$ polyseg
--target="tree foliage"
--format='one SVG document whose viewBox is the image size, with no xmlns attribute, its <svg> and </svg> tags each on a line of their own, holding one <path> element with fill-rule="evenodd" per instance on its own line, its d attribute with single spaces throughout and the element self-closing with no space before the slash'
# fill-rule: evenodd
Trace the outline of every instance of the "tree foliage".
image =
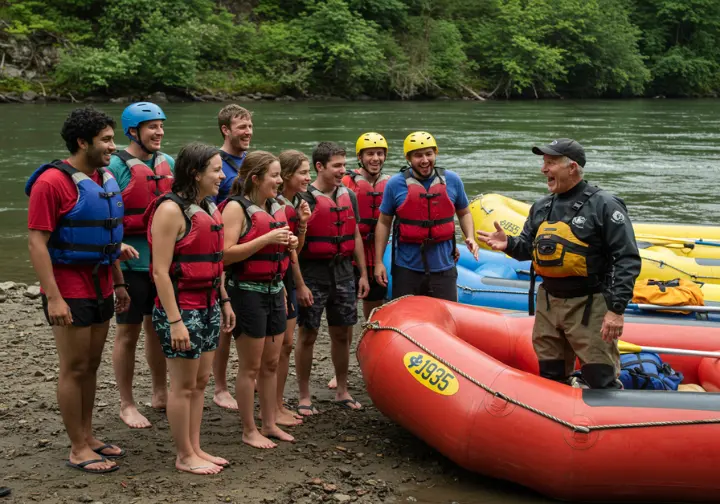
<svg viewBox="0 0 720 504">
<path fill-rule="evenodd" d="M 720 88 L 720 2 L 713 0 L 185 0 L 0 0 L 0 38 L 34 46 L 52 44 L 60 49 L 60 57 L 46 78 L 46 83 L 74 92 L 137 93 L 159 90 L 289 93 L 300 96 L 315 93 L 354 96 L 365 94 L 387 98 L 429 97 L 479 92 L 501 97 L 670 95 L 675 96 L 715 95 Z"/>
</svg>

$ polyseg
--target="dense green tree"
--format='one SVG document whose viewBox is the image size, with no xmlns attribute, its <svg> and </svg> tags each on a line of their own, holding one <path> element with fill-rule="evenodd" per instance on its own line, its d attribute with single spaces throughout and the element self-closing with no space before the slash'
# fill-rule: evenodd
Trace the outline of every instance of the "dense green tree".
<svg viewBox="0 0 720 504">
<path fill-rule="evenodd" d="M 228 93 L 263 92 L 305 95 L 312 93 L 410 98 L 483 93 L 498 97 L 673 95 L 677 96 L 712 95 L 720 91 L 720 1 L 714 0 L 151 0 L 0 0 L 0 43 L 4 48 L 3 65 L 16 68 L 0 81 L 0 89 L 27 89 L 34 86 L 80 93 L 141 93 L 163 89 L 191 93 L 221 91 Z"/>
</svg>

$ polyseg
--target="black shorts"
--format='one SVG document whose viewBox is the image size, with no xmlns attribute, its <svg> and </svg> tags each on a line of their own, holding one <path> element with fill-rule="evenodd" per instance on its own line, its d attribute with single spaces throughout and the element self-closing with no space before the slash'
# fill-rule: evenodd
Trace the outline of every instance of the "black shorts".
<svg viewBox="0 0 720 504">
<path fill-rule="evenodd" d="M 104 299 L 101 306 L 96 298 L 89 299 L 81 298 L 69 298 L 64 300 L 70 308 L 73 320 L 72 325 L 76 327 L 86 327 L 97 324 L 102 324 L 111 319 L 114 313 L 114 295 L 112 294 Z M 47 321 L 50 325 L 47 297 L 43 293 L 42 298 L 43 310 Z"/>
<path fill-rule="evenodd" d="M 387 298 L 387 288 L 377 283 L 374 276 L 370 270 L 368 270 L 369 291 L 367 295 L 363 300 L 371 302 L 382 301 Z M 354 266 L 355 278 L 355 284 L 356 292 L 360 291 L 359 290 L 358 286 L 359 282 L 359 269 Z"/>
<path fill-rule="evenodd" d="M 304 281 L 312 293 L 313 299 L 313 305 L 309 307 L 299 307 L 298 316 L 298 326 L 310 329 L 319 329 L 321 322 L 323 311 L 327 309 L 326 317 L 329 326 L 354 326 L 357 322 L 357 300 L 355 288 L 355 280 L 351 279 L 332 285 L 318 284 L 309 277 Z"/>
<path fill-rule="evenodd" d="M 295 288 L 288 291 L 286 300 L 287 304 L 287 320 L 291 320 L 297 318 L 298 310 L 296 292 Z"/>
<path fill-rule="evenodd" d="M 392 270 L 392 298 L 394 299 L 406 295 L 422 295 L 457 302 L 457 271 L 456 267 L 440 272 L 430 273 L 429 278 L 424 272 L 420 272 L 398 266 L 394 266 Z"/>
<path fill-rule="evenodd" d="M 261 338 L 278 335 L 284 333 L 287 325 L 287 317 L 285 309 L 285 296 L 282 290 L 275 294 L 261 293 L 233 287 L 229 287 L 227 292 L 231 299 L 231 304 L 236 316 L 236 326 L 233 332 L 235 338 L 243 334 L 253 338 Z"/>
<path fill-rule="evenodd" d="M 128 293 L 131 299 L 130 306 L 126 312 L 117 314 L 116 321 L 119 324 L 142 324 L 144 316 L 150 316 L 153 312 L 155 298 L 157 293 L 155 284 L 151 280 L 149 272 L 141 271 L 123 271 L 124 280 L 128 285 Z"/>
</svg>

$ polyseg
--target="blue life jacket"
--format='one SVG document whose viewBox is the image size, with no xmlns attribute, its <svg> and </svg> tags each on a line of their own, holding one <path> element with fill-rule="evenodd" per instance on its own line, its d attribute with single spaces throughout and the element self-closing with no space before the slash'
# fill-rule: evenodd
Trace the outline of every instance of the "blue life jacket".
<svg viewBox="0 0 720 504">
<path fill-rule="evenodd" d="M 619 378 L 625 389 L 671 390 L 677 390 L 684 377 L 682 373 L 674 371 L 669 364 L 663 362 L 658 354 L 650 352 L 640 352 L 620 355 L 621 370 Z"/>
<path fill-rule="evenodd" d="M 98 169 L 101 176 L 103 185 L 99 185 L 86 175 L 62 161 L 57 160 L 43 165 L 32 174 L 25 187 L 25 192 L 29 196 L 33 186 L 43 172 L 49 169 L 57 169 L 67 174 L 75 184 L 78 192 L 78 198 L 74 208 L 60 219 L 48 242 L 48 250 L 53 264 L 111 265 L 119 257 L 123 233 L 123 224 L 124 208 L 120 189 L 115 179 L 103 169 Z"/>
</svg>

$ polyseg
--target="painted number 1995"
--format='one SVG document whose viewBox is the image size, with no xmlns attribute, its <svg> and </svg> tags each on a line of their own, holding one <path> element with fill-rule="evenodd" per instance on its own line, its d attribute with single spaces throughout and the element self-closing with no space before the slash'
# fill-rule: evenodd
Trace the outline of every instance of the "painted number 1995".
<svg viewBox="0 0 720 504">
<path fill-rule="evenodd" d="M 404 364 L 409 373 L 420 383 L 434 392 L 444 395 L 454 395 L 459 389 L 459 384 L 457 379 L 452 371 L 435 359 L 421 352 L 410 352 L 404 355 Z"/>
</svg>

